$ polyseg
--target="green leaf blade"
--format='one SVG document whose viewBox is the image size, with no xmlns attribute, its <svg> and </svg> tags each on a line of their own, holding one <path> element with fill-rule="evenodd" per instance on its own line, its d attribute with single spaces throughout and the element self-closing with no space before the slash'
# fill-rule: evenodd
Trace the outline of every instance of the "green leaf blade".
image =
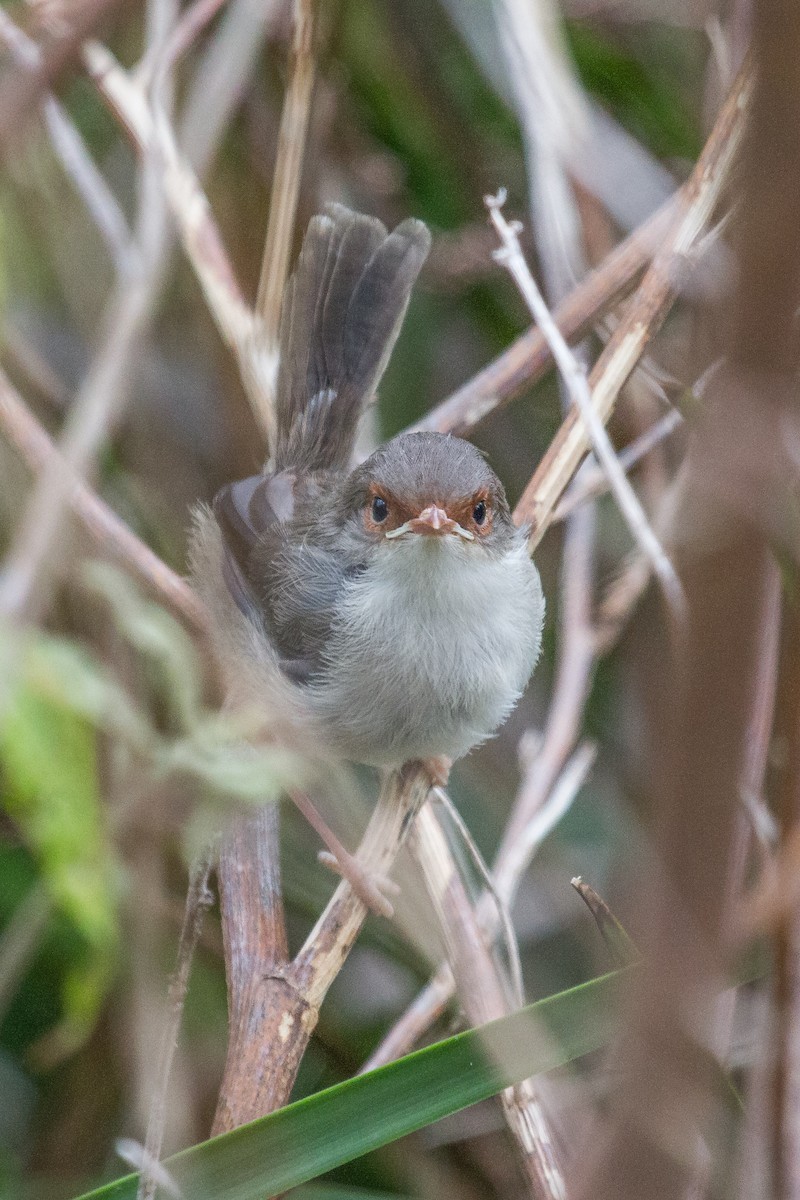
<svg viewBox="0 0 800 1200">
<path fill-rule="evenodd" d="M 565 1064 L 604 1045 L 609 1036 L 621 973 L 601 977 L 532 1005 L 511 1016 L 427 1047 L 383 1068 L 338 1085 L 290 1105 L 269 1116 L 173 1156 L 163 1164 L 187 1197 L 197 1200 L 262 1200 L 301 1184 L 501 1091 L 505 1087 Z M 79 1200 L 135 1200 L 138 1175 L 130 1175 L 83 1196 Z M 543 1024 L 548 1036 L 537 1036 Z"/>
</svg>

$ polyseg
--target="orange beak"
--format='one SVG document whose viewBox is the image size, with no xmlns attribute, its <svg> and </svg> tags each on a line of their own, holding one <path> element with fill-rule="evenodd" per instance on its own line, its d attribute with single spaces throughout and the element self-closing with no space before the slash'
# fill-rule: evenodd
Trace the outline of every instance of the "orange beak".
<svg viewBox="0 0 800 1200">
<path fill-rule="evenodd" d="M 418 516 L 409 521 L 408 528 L 412 532 L 426 536 L 436 535 L 440 536 L 452 532 L 456 527 L 457 523 L 449 517 L 444 509 L 432 504 L 420 512 Z"/>
</svg>

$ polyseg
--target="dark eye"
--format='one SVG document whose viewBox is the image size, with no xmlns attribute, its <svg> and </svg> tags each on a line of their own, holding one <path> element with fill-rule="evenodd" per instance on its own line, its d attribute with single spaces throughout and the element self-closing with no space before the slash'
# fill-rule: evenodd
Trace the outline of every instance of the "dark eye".
<svg viewBox="0 0 800 1200">
<path fill-rule="evenodd" d="M 372 519 L 377 523 L 381 523 L 386 520 L 388 513 L 388 504 L 381 496 L 375 496 L 372 501 L 371 511 Z"/>
<path fill-rule="evenodd" d="M 484 523 L 487 513 L 486 503 L 481 499 L 474 507 L 472 516 L 475 523 L 480 526 Z"/>
</svg>

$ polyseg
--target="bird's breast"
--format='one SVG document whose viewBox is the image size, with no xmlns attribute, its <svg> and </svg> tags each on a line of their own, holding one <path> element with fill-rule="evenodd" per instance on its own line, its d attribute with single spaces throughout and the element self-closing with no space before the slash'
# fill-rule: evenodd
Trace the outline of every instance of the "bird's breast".
<svg viewBox="0 0 800 1200">
<path fill-rule="evenodd" d="M 435 755 L 458 757 L 495 730 L 522 692 L 538 657 L 543 611 L 541 585 L 521 539 L 499 558 L 480 547 L 460 544 L 453 538 L 412 538 L 379 548 L 365 570 L 344 585 L 326 650 L 324 670 L 311 690 L 311 698 L 345 755 L 364 762 L 393 763 Z"/>
</svg>

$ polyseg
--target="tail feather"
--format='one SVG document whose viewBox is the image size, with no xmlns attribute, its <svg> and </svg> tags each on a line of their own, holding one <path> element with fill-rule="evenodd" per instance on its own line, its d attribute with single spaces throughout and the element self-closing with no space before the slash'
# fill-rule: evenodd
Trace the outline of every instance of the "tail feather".
<svg viewBox="0 0 800 1200">
<path fill-rule="evenodd" d="M 306 470 L 348 466 L 361 413 L 374 394 L 398 334 L 414 283 L 428 251 L 431 237 L 422 222 L 407 220 L 390 235 L 378 220 L 352 212 L 338 205 L 332 205 L 311 221 L 296 268 L 285 292 L 280 335 L 280 363 L 277 390 L 277 437 L 272 458 L 275 470 L 293 467 Z"/>
<path fill-rule="evenodd" d="M 338 256 L 331 275 L 323 309 L 321 348 L 328 379 L 345 379 L 347 370 L 345 359 L 345 334 L 347 329 L 350 304 L 367 265 L 386 236 L 386 230 L 379 220 L 365 216 L 360 216 L 349 224 L 340 243 Z"/>
</svg>

